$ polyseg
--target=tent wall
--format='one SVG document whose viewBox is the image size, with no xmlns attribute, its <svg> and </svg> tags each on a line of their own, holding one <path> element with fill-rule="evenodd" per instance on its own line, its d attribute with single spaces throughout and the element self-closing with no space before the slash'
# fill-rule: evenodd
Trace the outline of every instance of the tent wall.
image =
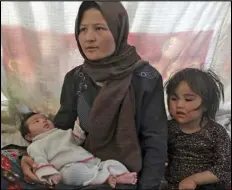
<svg viewBox="0 0 232 190">
<path fill-rule="evenodd" d="M 80 3 L 81 2 L 12 2 L 1 2 L 1 90 L 6 97 L 18 108 L 20 112 L 26 112 L 28 108 L 48 114 L 54 115 L 59 107 L 59 101 L 61 88 L 64 76 L 67 72 L 76 66 L 82 64 L 83 59 L 78 51 L 74 35 L 74 27 L 75 19 Z M 165 1 L 143 2 L 123 2 L 123 4 L 128 11 L 130 22 L 130 28 L 129 43 L 135 45 L 140 55 L 160 71 L 165 81 L 172 73 L 185 67 L 212 68 L 221 76 L 225 86 L 226 103 L 221 105 L 222 109 L 230 110 L 231 100 L 231 29 L 231 2 L 193 2 L 169 2 Z"/>
</svg>

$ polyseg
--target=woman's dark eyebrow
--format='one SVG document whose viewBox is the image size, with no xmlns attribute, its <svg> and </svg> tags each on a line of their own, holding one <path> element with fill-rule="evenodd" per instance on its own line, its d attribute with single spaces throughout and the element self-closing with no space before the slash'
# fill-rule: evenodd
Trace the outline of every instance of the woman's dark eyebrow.
<svg viewBox="0 0 232 190">
<path fill-rule="evenodd" d="M 106 24 L 102 23 L 95 23 L 91 25 L 98 25 L 105 26 L 106 28 Z M 80 27 L 83 27 L 89 25 L 87 24 L 80 24 Z"/>
<path fill-rule="evenodd" d="M 102 23 L 96 23 L 93 25 L 99 25 L 106 26 L 106 24 Z"/>
</svg>

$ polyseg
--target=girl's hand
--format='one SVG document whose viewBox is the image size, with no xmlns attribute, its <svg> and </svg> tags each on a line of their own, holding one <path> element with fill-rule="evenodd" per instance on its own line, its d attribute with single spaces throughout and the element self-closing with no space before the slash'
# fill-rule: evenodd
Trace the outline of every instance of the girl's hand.
<svg viewBox="0 0 232 190">
<path fill-rule="evenodd" d="M 188 177 L 184 179 L 179 183 L 179 190 L 195 190 L 197 186 L 196 182 L 190 177 Z"/>
</svg>

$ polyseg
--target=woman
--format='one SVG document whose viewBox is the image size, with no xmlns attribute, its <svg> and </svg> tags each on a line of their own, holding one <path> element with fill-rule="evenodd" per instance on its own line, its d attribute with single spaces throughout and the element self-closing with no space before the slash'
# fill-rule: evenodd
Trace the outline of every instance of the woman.
<svg viewBox="0 0 232 190">
<path fill-rule="evenodd" d="M 54 120 L 57 127 L 63 129 L 73 128 L 75 121 L 79 117 L 81 127 L 86 133 L 87 137 L 83 145 L 84 148 L 103 160 L 110 159 L 115 159 L 121 162 L 131 171 L 138 172 L 138 189 L 157 189 L 159 185 L 164 173 L 167 148 L 167 120 L 164 103 L 164 96 L 162 78 L 158 71 L 146 62 L 141 59 L 134 47 L 127 44 L 129 29 L 128 16 L 126 11 L 120 2 L 100 2 L 86 1 L 81 4 L 77 17 L 75 25 L 75 35 L 79 50 L 84 59 L 84 64 L 75 68 L 66 74 L 63 85 L 61 95 L 60 108 Z M 33 161 L 28 157 L 23 157 L 21 165 L 25 175 L 29 179 L 36 179 L 31 170 Z"/>
</svg>

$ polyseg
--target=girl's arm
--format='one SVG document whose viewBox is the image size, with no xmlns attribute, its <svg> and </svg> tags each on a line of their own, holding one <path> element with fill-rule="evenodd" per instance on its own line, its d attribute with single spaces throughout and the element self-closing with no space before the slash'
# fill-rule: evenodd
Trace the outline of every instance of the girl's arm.
<svg viewBox="0 0 232 190">
<path fill-rule="evenodd" d="M 217 124 L 215 134 L 216 134 L 213 138 L 215 148 L 214 151 L 214 159 L 215 157 L 214 163 L 215 163 L 213 167 L 209 168 L 209 170 L 207 171 L 202 172 L 194 174 L 193 175 L 188 177 L 195 181 L 196 185 L 201 185 L 205 184 L 214 183 L 221 181 L 225 182 L 226 184 L 230 186 L 231 184 L 231 142 L 229 137 L 225 129 L 221 126 Z"/>
<path fill-rule="evenodd" d="M 204 171 L 204 172 L 194 174 L 188 177 L 190 179 L 191 179 L 198 185 L 210 184 L 219 182 L 219 178 L 212 173 L 213 172 L 208 171 Z"/>
</svg>

